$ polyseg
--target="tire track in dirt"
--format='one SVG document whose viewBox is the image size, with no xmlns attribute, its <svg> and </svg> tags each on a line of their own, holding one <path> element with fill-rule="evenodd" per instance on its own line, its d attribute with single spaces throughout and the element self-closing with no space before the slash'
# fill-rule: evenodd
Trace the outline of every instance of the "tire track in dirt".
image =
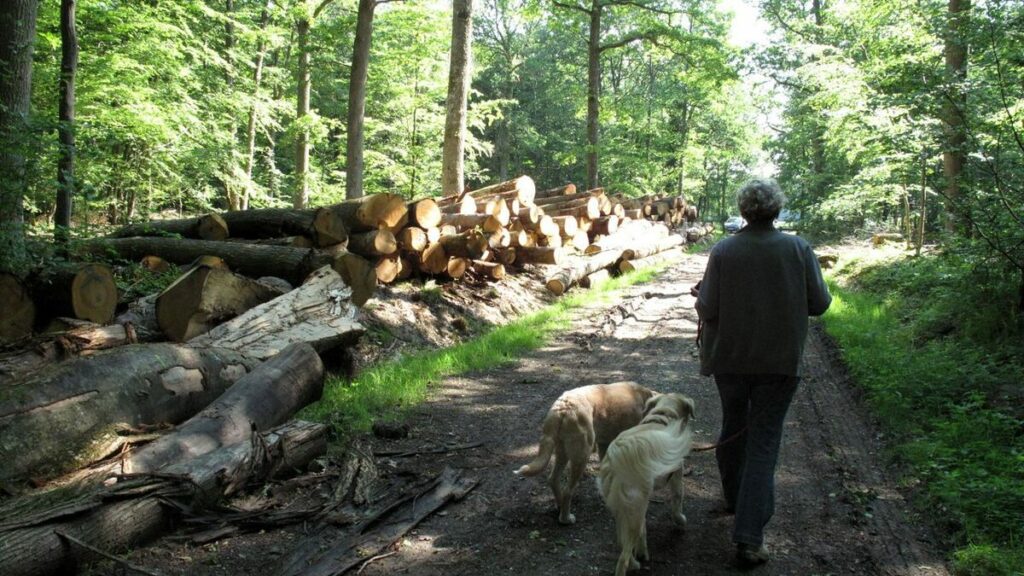
<svg viewBox="0 0 1024 576">
<path fill-rule="evenodd" d="M 564 390 L 583 385 L 629 379 L 663 391 L 681 391 L 693 397 L 697 405 L 697 442 L 713 442 L 721 419 L 713 380 L 699 376 L 695 343 L 696 317 L 688 288 L 701 277 L 706 261 L 704 256 L 688 256 L 652 282 L 627 289 L 619 302 L 634 298 L 635 313 L 617 326 L 610 336 L 598 336 L 607 311 L 616 304 L 588 306 L 574 313 L 573 328 L 511 366 L 450 378 L 438 384 L 428 401 L 410 415 L 413 438 L 395 442 L 375 441 L 381 450 L 484 440 L 482 449 L 439 456 L 381 462 L 382 472 L 428 474 L 447 465 L 469 469 L 483 481 L 464 501 L 423 523 L 396 548 L 397 553 L 366 566 L 363 574 L 465 575 L 510 573 L 520 575 L 611 574 L 618 553 L 612 518 L 602 505 L 591 477 L 583 479 L 573 504 L 577 525 L 560 527 L 545 477 L 517 478 L 510 472 L 535 454 L 540 422 L 553 400 Z M 944 576 L 948 574 L 927 530 L 917 525 L 881 456 L 883 448 L 843 374 L 836 369 L 819 332 L 813 329 L 807 352 L 805 377 L 789 415 L 778 477 L 776 514 L 766 535 L 774 560 L 755 572 L 764 575 L 816 575 L 837 574 Z M 721 514 L 717 468 L 710 452 L 690 458 L 684 509 L 691 523 L 684 532 L 674 527 L 663 505 L 653 503 L 647 518 L 652 559 L 637 575 L 734 574 L 731 517 Z"/>
</svg>

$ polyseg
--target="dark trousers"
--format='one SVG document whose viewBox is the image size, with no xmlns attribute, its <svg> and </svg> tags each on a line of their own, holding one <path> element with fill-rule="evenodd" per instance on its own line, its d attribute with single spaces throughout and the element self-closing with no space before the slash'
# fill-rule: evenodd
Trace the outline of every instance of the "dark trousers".
<svg viewBox="0 0 1024 576">
<path fill-rule="evenodd" d="M 715 450 L 727 506 L 735 510 L 734 542 L 758 546 L 763 543 L 763 532 L 774 511 L 774 490 L 775 474 L 785 417 L 799 381 L 798 377 L 778 375 L 748 375 L 720 374 L 715 377 L 722 405 L 723 421 L 719 442 L 727 442 Z"/>
</svg>

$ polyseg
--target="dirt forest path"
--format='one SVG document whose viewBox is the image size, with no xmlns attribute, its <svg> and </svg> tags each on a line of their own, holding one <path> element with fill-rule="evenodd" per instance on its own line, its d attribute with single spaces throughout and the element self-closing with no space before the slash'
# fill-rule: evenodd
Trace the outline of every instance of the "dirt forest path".
<svg viewBox="0 0 1024 576">
<path fill-rule="evenodd" d="M 570 330 L 559 333 L 545 346 L 508 365 L 438 381 L 426 401 L 409 414 L 410 436 L 400 440 L 366 439 L 365 453 L 421 452 L 409 457 L 376 457 L 376 469 L 383 484 L 433 477 L 448 465 L 480 481 L 476 488 L 460 501 L 448 504 L 383 552 L 365 550 L 366 563 L 347 573 L 371 576 L 606 575 L 612 573 L 618 553 L 613 522 L 593 483 L 596 455 L 574 499 L 575 526 L 560 526 L 545 476 L 521 479 L 511 473 L 536 454 L 541 421 L 552 402 L 565 390 L 587 384 L 633 380 L 661 391 L 680 391 L 694 398 L 697 408 L 696 443 L 713 443 L 720 423 L 720 409 L 713 381 L 699 375 L 695 343 L 696 317 L 689 288 L 703 275 L 706 256 L 686 256 L 651 282 L 629 288 L 613 302 L 596 303 L 575 312 Z M 893 473 L 883 464 L 884 441 L 872 426 L 820 331 L 814 328 L 807 347 L 805 376 L 788 416 L 778 476 L 776 513 L 765 536 L 774 560 L 752 572 L 761 576 L 883 575 L 888 576 L 949 576 L 933 538 L 905 501 Z M 673 525 L 663 503 L 651 503 L 647 523 L 652 560 L 631 576 L 737 575 L 730 538 L 732 517 L 722 514 L 717 469 L 711 451 L 689 458 L 684 509 L 690 524 L 684 532 Z M 313 526 L 296 525 L 239 536 L 202 546 L 177 545 L 172 537 L 134 551 L 127 559 L 161 574 L 271 576 L 293 548 L 317 542 Z M 629 307 L 635 312 L 614 325 L 606 321 Z M 476 448 L 434 453 L 422 452 L 479 443 Z M 329 484 L 315 489 L 328 495 L 334 490 Z"/>
<path fill-rule="evenodd" d="M 517 478 L 511 472 L 535 454 L 541 421 L 552 401 L 564 390 L 586 384 L 633 380 L 662 391 L 681 391 L 696 399 L 698 444 L 713 442 L 721 418 L 714 382 L 699 375 L 695 342 L 696 318 L 688 288 L 700 278 L 707 260 L 702 256 L 688 256 L 652 282 L 629 289 L 618 303 L 581 309 L 575 316 L 572 329 L 557 336 L 550 344 L 510 366 L 445 380 L 410 418 L 412 438 L 379 444 L 375 449 L 399 449 L 483 441 L 483 447 L 441 456 L 421 456 L 409 461 L 380 463 L 382 469 L 440 470 L 445 465 L 465 469 L 482 482 L 468 497 L 422 523 L 392 554 L 364 566 L 365 575 L 562 575 L 611 574 L 618 553 L 611 520 L 588 473 L 573 503 L 578 523 L 570 527 L 559 525 L 545 477 Z M 947 575 L 947 571 L 928 534 L 895 487 L 881 457 L 883 447 L 816 330 L 807 349 L 806 374 L 787 421 L 777 487 L 777 511 L 766 536 L 775 559 L 755 572 L 764 575 Z M 684 532 L 674 527 L 663 505 L 653 502 L 647 517 L 651 560 L 636 575 L 734 575 L 731 517 L 719 513 L 718 474 L 710 452 L 689 459 L 685 506 L 690 525 Z M 608 312 L 624 301 L 636 303 L 636 311 L 609 334 L 600 330 Z"/>
</svg>

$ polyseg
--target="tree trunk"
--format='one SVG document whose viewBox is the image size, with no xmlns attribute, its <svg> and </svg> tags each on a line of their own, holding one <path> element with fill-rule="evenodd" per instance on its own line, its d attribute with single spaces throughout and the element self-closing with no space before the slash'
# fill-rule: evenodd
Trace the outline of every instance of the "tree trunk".
<svg viewBox="0 0 1024 576">
<path fill-rule="evenodd" d="M 312 271 L 332 262 L 332 256 L 313 250 L 281 246 L 267 246 L 241 243 L 153 237 L 149 238 L 97 239 L 81 243 L 82 251 L 101 257 L 108 256 L 112 252 L 127 260 L 137 260 L 148 255 L 156 255 L 179 265 L 188 264 L 202 256 L 214 255 L 223 259 L 232 271 L 251 277 L 272 276 L 285 279 L 294 284 L 300 284 Z"/>
<path fill-rule="evenodd" d="M 580 279 L 598 270 L 613 266 L 621 257 L 621 251 L 607 250 L 590 256 L 573 258 L 560 270 L 547 279 L 545 284 L 548 290 L 556 295 L 561 295 Z"/>
<path fill-rule="evenodd" d="M 346 286 L 338 272 L 326 265 L 314 273 L 305 284 L 279 297 L 251 309 L 237 317 L 189 341 L 188 346 L 201 350 L 208 347 L 234 349 L 253 358 L 265 359 L 276 355 L 293 342 L 307 342 L 320 353 L 354 342 L 365 331 L 357 320 L 357 311 L 352 297 L 353 288 Z"/>
<path fill-rule="evenodd" d="M 619 226 L 616 232 L 607 236 L 599 241 L 591 244 L 584 253 L 589 255 L 597 253 L 603 250 L 621 250 L 642 238 L 646 241 L 665 237 L 670 233 L 666 226 L 645 220 L 632 220 Z"/>
<path fill-rule="evenodd" d="M 35 305 L 25 284 L 14 275 L 0 272 L 0 343 L 14 342 L 30 336 L 34 325 L 36 314 Z"/>
<path fill-rule="evenodd" d="M 352 234 L 349 239 L 348 250 L 356 254 L 370 258 L 377 258 L 393 254 L 398 250 L 398 244 L 394 235 L 386 229 L 381 229 L 377 230 Z"/>
<path fill-rule="evenodd" d="M 377 285 L 375 266 L 359 255 L 334 247 L 331 252 L 333 259 L 332 267 L 336 271 L 351 290 L 351 299 L 354 304 L 359 307 L 363 306 L 375 292 Z"/>
<path fill-rule="evenodd" d="M 232 237 L 251 239 L 274 238 L 293 236 L 304 236 L 312 239 L 316 246 L 321 247 L 329 246 L 346 241 L 348 237 L 347 229 L 340 215 L 328 208 L 300 210 L 279 208 L 265 208 L 252 210 L 228 212 L 221 215 Z"/>
<path fill-rule="evenodd" d="M 579 285 L 583 288 L 589 289 L 597 287 L 611 279 L 611 272 L 607 269 L 602 269 L 593 272 L 590 274 L 579 279 Z"/>
<path fill-rule="evenodd" d="M 0 141 L 5 143 L 0 149 L 0 272 L 13 272 L 25 257 L 24 234 L 23 200 L 27 184 L 26 177 L 25 150 L 15 143 L 23 142 L 30 133 L 28 119 L 30 108 L 33 53 L 39 0 L 6 0 L 0 3 L 0 72 L 0 133 Z"/>
<path fill-rule="evenodd" d="M 66 331 L 55 335 L 51 334 L 28 349 L 0 356 L 0 388 L 50 364 L 101 350 L 137 342 L 134 327 L 130 324 L 116 324 L 102 326 L 89 322 L 82 322 L 81 325 L 73 327 Z"/>
<path fill-rule="evenodd" d="M 417 265 L 420 271 L 427 274 L 434 275 L 444 273 L 447 269 L 449 258 L 442 243 L 438 242 L 428 245 L 418 256 L 417 261 Z"/>
<path fill-rule="evenodd" d="M 207 405 L 236 380 L 255 365 L 255 361 L 230 350 L 207 348 L 197 349 L 168 344 L 135 344 L 91 357 L 77 359 L 49 367 L 13 385 L 0 403 L 0 458 L 5 463 L 0 472 L 0 482 L 16 482 L 29 478 L 45 478 L 73 469 L 103 456 L 116 438 L 118 426 L 140 427 L 179 423 Z"/>
<path fill-rule="evenodd" d="M 441 225 L 451 225 L 461 230 L 479 227 L 485 232 L 492 233 L 502 228 L 502 226 L 498 218 L 490 214 L 474 214 L 470 215 L 458 214 L 443 214 L 441 221 Z"/>
<path fill-rule="evenodd" d="M 98 488 L 80 496 L 72 503 L 58 501 L 51 509 L 39 511 L 36 522 L 22 522 L 13 517 L 10 527 L 0 529 L 0 572 L 6 576 L 48 576 L 77 573 L 78 563 L 90 560 L 90 555 L 71 545 L 61 534 L 66 534 L 105 551 L 120 552 L 140 545 L 158 536 L 171 519 L 171 507 L 166 505 L 166 499 L 177 500 L 184 507 L 212 504 L 219 498 L 232 494 L 247 485 L 267 480 L 283 472 L 303 468 L 312 460 L 326 453 L 326 425 L 294 421 L 271 431 L 208 453 L 195 461 L 179 463 L 164 469 L 159 477 L 138 479 Z"/>
<path fill-rule="evenodd" d="M 419 252 L 426 248 L 428 242 L 427 233 L 422 229 L 414 226 L 410 226 L 401 230 L 396 237 L 399 248 L 406 251 Z"/>
<path fill-rule="evenodd" d="M 71 226 L 72 201 L 75 191 L 74 169 L 75 159 L 75 76 L 78 58 L 78 45 L 75 24 L 75 0 L 62 0 L 60 18 L 62 55 L 59 88 L 58 134 L 59 142 L 56 207 L 54 216 L 55 236 L 59 241 L 67 241 L 67 231 Z"/>
<path fill-rule="evenodd" d="M 556 265 L 562 263 L 566 257 L 565 251 L 559 247 L 516 247 L 516 263 L 522 263 L 547 264 Z"/>
<path fill-rule="evenodd" d="M 656 253 L 646 257 L 633 260 L 622 260 L 619 264 L 619 271 L 623 274 L 650 268 L 678 259 L 683 253 L 679 250 L 674 248 L 662 252 Z"/>
<path fill-rule="evenodd" d="M 296 22 L 296 30 L 298 46 L 297 95 L 296 124 L 298 125 L 296 133 L 295 168 L 294 176 L 293 207 L 297 209 L 304 209 L 308 203 L 309 193 L 309 164 L 310 152 L 308 119 L 310 110 L 310 91 L 311 87 L 310 68 L 309 32 L 311 25 L 311 20 L 304 15 L 298 18 Z"/>
<path fill-rule="evenodd" d="M 229 226 L 222 215 L 215 213 L 209 213 L 202 216 L 192 218 L 161 220 L 157 220 L 128 225 L 121 228 L 110 234 L 110 238 L 121 238 L 145 236 L 166 236 L 170 234 L 175 234 L 185 238 L 209 240 L 223 240 L 229 236 L 230 232 Z"/>
<path fill-rule="evenodd" d="M 255 102 L 258 98 L 261 86 L 267 47 L 267 41 L 264 35 L 269 24 L 269 16 L 270 0 L 265 0 L 260 19 L 260 38 L 258 42 L 257 53 L 254 65 L 253 82 L 253 102 L 249 108 L 246 138 L 247 143 L 245 168 L 246 174 L 245 188 L 239 207 L 243 211 L 248 210 L 251 197 L 251 192 L 253 185 L 252 181 L 255 161 L 256 129 L 257 119 Z"/>
<path fill-rule="evenodd" d="M 943 170 L 946 182 L 945 197 L 947 212 L 946 228 L 948 232 L 968 233 L 967 204 L 962 197 L 961 176 L 965 160 L 966 133 L 965 120 L 966 111 L 967 49 L 967 29 L 971 6 L 970 0 L 948 0 L 947 21 L 944 50 L 946 82 L 950 91 L 943 96 L 942 115 L 945 137 L 945 145 L 943 151 Z"/>
<path fill-rule="evenodd" d="M 196 266 L 181 276 L 159 294 L 156 300 L 156 314 L 160 328 L 169 339 L 178 342 L 185 342 L 199 335 L 207 332 L 215 326 L 256 306 L 281 295 L 283 291 L 271 288 L 254 280 L 226 270 L 201 266 Z"/>
<path fill-rule="evenodd" d="M 498 262 L 491 262 L 478 260 L 474 260 L 471 265 L 472 269 L 477 275 L 494 280 L 500 280 L 505 277 L 506 271 L 504 265 Z"/>
<path fill-rule="evenodd" d="M 642 243 L 638 243 L 631 246 L 623 251 L 622 256 L 622 260 L 631 260 L 644 258 L 686 243 L 682 235 L 674 234 L 660 239 L 648 240 Z"/>
<path fill-rule="evenodd" d="M 401 196 L 388 193 L 381 193 L 347 201 L 328 207 L 338 214 L 346 228 L 351 232 L 362 232 L 376 230 L 383 227 L 395 233 L 408 222 L 409 216 L 407 203 Z"/>
<path fill-rule="evenodd" d="M 601 49 L 600 45 L 601 31 L 601 17 L 602 7 L 599 0 L 593 0 L 589 10 L 588 61 L 587 107 L 586 123 L 587 137 L 586 160 L 586 188 L 591 189 L 599 186 L 598 156 L 599 136 L 599 105 L 601 78 Z"/>
<path fill-rule="evenodd" d="M 373 28 L 374 11 L 377 4 L 376 0 L 359 0 L 349 84 L 347 126 L 346 179 L 346 198 L 351 199 L 363 197 L 363 133 L 365 109 L 366 86 Z"/>
<path fill-rule="evenodd" d="M 471 230 L 454 235 L 442 236 L 439 242 L 443 247 L 445 252 L 448 256 L 452 256 L 473 259 L 477 259 L 481 257 L 488 248 L 487 239 L 484 235 L 475 230 Z"/>
<path fill-rule="evenodd" d="M 475 199 L 479 203 L 494 198 L 509 199 L 514 198 L 525 204 L 533 203 L 536 196 L 536 188 L 535 183 L 531 177 L 523 175 L 515 179 L 494 184 L 470 191 L 466 192 L 465 196 L 469 196 Z"/>
<path fill-rule="evenodd" d="M 308 344 L 299 342 L 290 345 L 243 376 L 215 401 L 168 434 L 142 448 L 127 458 L 122 472 L 130 474 L 154 472 L 174 463 L 190 461 L 219 448 L 246 440 L 250 437 L 252 430 L 263 431 L 283 423 L 299 410 L 320 397 L 323 385 L 323 365 L 315 350 Z"/>
<path fill-rule="evenodd" d="M 425 198 L 407 204 L 408 218 L 408 226 L 416 226 L 425 229 L 434 228 L 440 225 L 442 213 L 436 201 L 430 198 Z"/>
<path fill-rule="evenodd" d="M 29 289 L 35 302 L 37 311 L 45 310 L 49 318 L 60 316 L 67 316 L 102 324 L 108 323 L 113 318 L 118 302 L 118 292 L 111 268 L 103 264 L 92 263 L 88 264 L 74 264 L 52 267 L 30 280 Z"/>
<path fill-rule="evenodd" d="M 464 150 L 466 127 L 467 104 L 472 74 L 472 54 L 471 50 L 472 34 L 472 0 L 453 0 L 452 35 L 451 50 L 442 161 L 442 194 L 447 195 L 455 195 L 461 193 L 464 187 Z"/>
</svg>

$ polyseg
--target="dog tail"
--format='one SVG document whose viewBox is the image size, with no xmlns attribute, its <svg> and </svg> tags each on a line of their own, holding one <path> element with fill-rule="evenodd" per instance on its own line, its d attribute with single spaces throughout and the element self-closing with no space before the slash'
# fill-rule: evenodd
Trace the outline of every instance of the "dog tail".
<svg viewBox="0 0 1024 576">
<path fill-rule="evenodd" d="M 554 451 L 556 439 L 560 430 L 562 417 L 559 413 L 554 413 L 545 418 L 542 429 L 542 437 L 539 444 L 538 454 L 532 461 L 516 470 L 513 474 L 525 476 L 533 476 L 538 474 L 544 470 Z"/>
</svg>

